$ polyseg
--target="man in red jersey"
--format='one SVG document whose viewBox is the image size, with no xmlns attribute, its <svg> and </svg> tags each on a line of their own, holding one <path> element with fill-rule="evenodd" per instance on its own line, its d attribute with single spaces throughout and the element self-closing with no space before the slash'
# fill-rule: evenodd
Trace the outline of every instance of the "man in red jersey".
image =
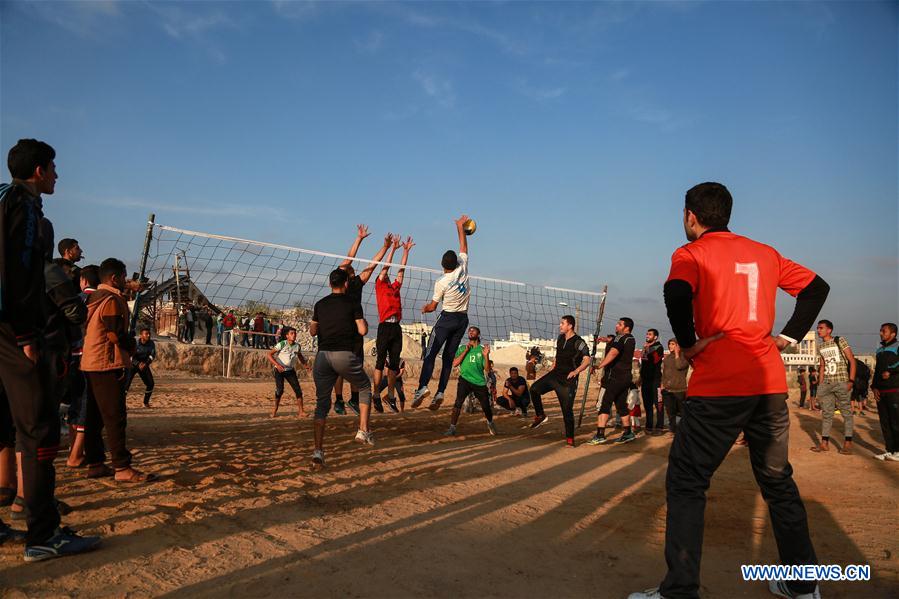
<svg viewBox="0 0 899 599">
<path fill-rule="evenodd" d="M 406 266 L 411 248 L 415 245 L 411 237 L 407 237 L 406 243 L 401 243 L 400 236 L 395 236 L 388 257 L 376 281 L 376 296 L 379 318 L 376 341 L 376 363 L 374 375 L 374 387 L 376 395 L 380 395 L 380 385 L 386 363 L 388 367 L 387 405 L 395 414 L 398 410 L 395 399 L 396 377 L 400 369 L 403 335 L 400 324 L 402 313 L 401 291 Z M 403 250 L 402 261 L 395 280 L 391 282 L 389 278 L 390 265 L 393 261 L 395 253 L 401 246 Z"/>
<path fill-rule="evenodd" d="M 790 343 L 803 338 L 814 322 L 829 292 L 829 285 L 811 271 L 783 257 L 775 249 L 727 231 L 733 199 L 723 184 L 703 183 L 687 191 L 683 223 L 689 243 L 673 253 L 670 275 L 663 290 L 671 326 L 686 358 L 692 360 L 694 371 L 688 385 L 683 417 L 671 446 L 666 480 L 667 514 L 665 553 L 668 571 L 659 588 L 632 594 L 629 599 L 698 597 L 706 490 L 711 478 L 742 430 L 746 435 L 753 472 L 768 506 L 781 563 L 788 565 L 817 564 L 817 559 L 809 536 L 806 512 L 793 478 L 788 458 L 789 415 L 786 404 L 787 382 L 780 351 Z M 770 581 L 769 590 L 778 597 L 820 598 L 816 582 Z M 795 311 L 779 336 L 772 338 L 777 288 L 797 298 Z"/>
</svg>

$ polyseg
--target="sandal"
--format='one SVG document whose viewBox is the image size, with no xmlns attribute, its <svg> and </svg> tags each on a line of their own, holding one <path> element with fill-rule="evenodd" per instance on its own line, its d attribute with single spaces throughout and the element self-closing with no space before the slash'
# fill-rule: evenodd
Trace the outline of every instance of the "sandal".
<svg viewBox="0 0 899 599">
<path fill-rule="evenodd" d="M 131 476 L 126 479 L 114 479 L 117 484 L 137 484 L 154 482 L 159 479 L 157 475 L 150 473 L 146 473 L 131 469 Z"/>
<path fill-rule="evenodd" d="M 6 487 L 0 487 L 0 507 L 4 507 L 11 506 L 14 502 L 16 496 L 17 490 L 16 488 Z"/>
<path fill-rule="evenodd" d="M 104 464 L 89 466 L 86 477 L 92 479 L 102 478 L 107 477 L 113 476 L 115 471 L 111 468 Z"/>
</svg>

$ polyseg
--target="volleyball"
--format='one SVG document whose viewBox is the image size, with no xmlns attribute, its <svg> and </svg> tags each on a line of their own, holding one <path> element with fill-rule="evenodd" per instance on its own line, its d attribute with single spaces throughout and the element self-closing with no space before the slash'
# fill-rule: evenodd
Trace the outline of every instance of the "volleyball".
<svg viewBox="0 0 899 599">
<path fill-rule="evenodd" d="M 469 219 L 463 224 L 463 229 L 466 235 L 471 235 L 475 233 L 477 227 L 476 223 L 473 219 Z"/>
</svg>

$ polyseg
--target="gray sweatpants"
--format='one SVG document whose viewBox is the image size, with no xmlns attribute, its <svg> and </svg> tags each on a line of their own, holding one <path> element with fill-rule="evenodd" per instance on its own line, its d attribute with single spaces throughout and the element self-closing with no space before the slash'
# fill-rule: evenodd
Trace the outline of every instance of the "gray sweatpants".
<svg viewBox="0 0 899 599">
<path fill-rule="evenodd" d="M 837 382 L 820 384 L 817 394 L 817 400 L 822 413 L 822 437 L 830 437 L 835 408 L 839 409 L 844 421 L 844 437 L 853 437 L 853 419 L 849 393 L 846 382 Z"/>
<path fill-rule="evenodd" d="M 337 378 L 341 377 L 359 391 L 359 403 L 363 405 L 371 405 L 371 384 L 370 380 L 363 370 L 363 359 L 350 351 L 319 351 L 316 356 L 313 369 L 313 377 L 316 388 L 316 398 L 315 419 L 325 419 L 331 408 L 331 396 Z"/>
</svg>

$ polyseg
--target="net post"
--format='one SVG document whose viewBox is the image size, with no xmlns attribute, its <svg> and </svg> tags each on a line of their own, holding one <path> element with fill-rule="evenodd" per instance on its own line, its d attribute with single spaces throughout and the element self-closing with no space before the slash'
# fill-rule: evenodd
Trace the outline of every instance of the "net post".
<svg viewBox="0 0 899 599">
<path fill-rule="evenodd" d="M 234 333 L 232 328 L 231 334 L 229 336 L 229 345 L 227 365 L 226 378 L 231 378 L 232 368 L 232 360 L 234 348 Z"/>
<path fill-rule="evenodd" d="M 155 224 L 155 214 L 151 212 L 148 216 L 146 234 L 140 264 L 138 282 L 142 282 L 145 275 L 146 267 L 150 246 L 152 240 L 153 228 Z M 130 331 L 133 336 L 135 332 L 140 309 L 139 301 L 141 297 L 141 293 L 139 289 L 135 295 L 134 306 L 134 310 L 131 316 Z"/>
<path fill-rule="evenodd" d="M 223 337 L 221 342 L 222 358 L 222 376 L 224 377 L 226 374 L 226 357 L 225 342 Z M 222 335 L 228 334 L 230 338 L 229 331 L 224 331 Z"/>
<path fill-rule="evenodd" d="M 590 366 L 588 372 L 584 389 L 582 403 L 579 414 L 576 429 L 581 426 L 584 414 L 589 391 L 589 387 L 596 356 L 598 344 L 598 338 L 601 334 L 601 330 L 607 294 L 607 285 L 603 285 L 602 297 L 598 311 L 596 326 L 593 337 L 593 346 L 591 354 Z"/>
</svg>

